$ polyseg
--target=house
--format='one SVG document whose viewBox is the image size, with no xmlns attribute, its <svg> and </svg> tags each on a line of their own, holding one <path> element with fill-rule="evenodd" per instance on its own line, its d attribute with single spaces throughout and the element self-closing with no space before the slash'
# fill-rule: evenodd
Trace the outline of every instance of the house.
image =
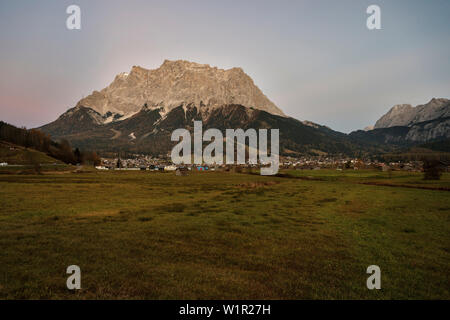
<svg viewBox="0 0 450 320">
<path fill-rule="evenodd" d="M 164 169 L 164 171 L 174 171 L 178 168 L 174 165 L 168 165 L 170 166 L 165 166 Z"/>
</svg>

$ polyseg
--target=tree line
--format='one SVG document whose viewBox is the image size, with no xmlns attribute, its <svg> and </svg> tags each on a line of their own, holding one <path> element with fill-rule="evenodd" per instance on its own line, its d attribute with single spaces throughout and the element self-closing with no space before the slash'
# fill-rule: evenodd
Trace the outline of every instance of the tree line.
<svg viewBox="0 0 450 320">
<path fill-rule="evenodd" d="M 73 149 L 68 141 L 64 139 L 58 142 L 53 141 L 50 136 L 39 130 L 34 129 L 18 128 L 2 121 L 0 121 L 0 140 L 15 144 L 27 148 L 31 148 L 42 152 L 52 157 L 68 164 L 79 164 L 100 165 L 100 158 L 95 151 L 81 151 L 77 148 Z"/>
</svg>

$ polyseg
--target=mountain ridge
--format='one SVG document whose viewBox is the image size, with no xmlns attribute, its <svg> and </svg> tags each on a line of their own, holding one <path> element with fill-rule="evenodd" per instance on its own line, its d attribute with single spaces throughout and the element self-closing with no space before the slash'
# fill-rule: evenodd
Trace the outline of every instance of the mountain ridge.
<svg viewBox="0 0 450 320">
<path fill-rule="evenodd" d="M 374 129 L 368 128 L 364 131 L 356 131 L 349 134 L 340 133 L 322 125 L 305 120 L 301 121 L 287 116 L 271 101 L 260 90 L 242 68 L 220 69 L 203 64 L 181 60 L 172 61 L 166 60 L 159 68 L 151 70 L 134 65 L 130 72 L 118 74 L 110 85 L 100 91 L 96 91 L 80 101 L 56 120 L 39 128 L 57 139 L 68 139 L 74 146 L 104 151 L 132 150 L 136 152 L 166 154 L 174 144 L 170 139 L 170 135 L 173 130 L 180 128 L 192 129 L 194 120 L 202 120 L 205 129 L 216 128 L 222 131 L 229 128 L 254 129 L 263 129 L 280 128 L 280 153 L 301 154 L 363 154 L 390 151 L 415 144 L 450 138 L 450 110 L 450 100 L 433 98 L 429 103 L 415 107 L 408 105 L 396 105 L 378 121 Z"/>
<path fill-rule="evenodd" d="M 213 109 L 225 105 L 238 104 L 263 110 L 280 115 L 285 115 L 274 103 L 267 98 L 248 75 L 241 68 L 221 69 L 205 64 L 200 64 L 183 60 L 170 61 L 166 59 L 158 69 L 147 69 L 134 65 L 129 73 L 122 72 L 116 76 L 112 83 L 100 91 L 95 91 L 90 95 L 77 102 L 76 107 L 89 107 L 101 115 L 103 123 L 118 121 L 125 119 L 140 111 L 141 107 L 146 104 L 149 108 L 164 108 L 167 112 L 180 105 L 194 104 L 205 109 Z"/>
<path fill-rule="evenodd" d="M 402 104 L 394 106 L 378 120 L 373 128 L 351 132 L 350 136 L 359 140 L 367 143 L 390 144 L 394 146 L 411 146 L 415 144 L 443 141 L 450 139 L 450 100 L 443 98 L 432 98 L 429 102 L 424 104 L 413 107 L 409 104 Z"/>
<path fill-rule="evenodd" d="M 427 103 L 414 107 L 409 104 L 402 104 L 393 106 L 389 111 L 377 120 L 374 126 L 374 129 L 384 128 L 396 126 L 413 126 L 414 124 L 439 118 L 450 117 L 450 100 L 443 98 L 433 98 Z"/>
</svg>

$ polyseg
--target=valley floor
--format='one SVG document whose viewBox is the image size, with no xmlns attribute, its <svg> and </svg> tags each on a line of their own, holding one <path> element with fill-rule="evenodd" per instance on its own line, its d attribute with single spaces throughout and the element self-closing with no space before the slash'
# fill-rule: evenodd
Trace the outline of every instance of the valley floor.
<svg viewBox="0 0 450 320">
<path fill-rule="evenodd" d="M 421 174 L 400 172 L 386 173 L 371 171 L 284 171 L 284 178 L 221 172 L 210 172 L 178 176 L 173 173 L 123 172 L 48 173 L 41 175 L 0 174 L 0 298 L 7 299 L 322 299 L 450 299 L 450 174 L 445 174 L 439 182 L 423 182 Z M 66 267 L 74 264 L 81 267 L 81 290 L 69 291 L 66 287 Z M 378 265 L 381 269 L 381 290 L 367 290 L 368 265 Z"/>
</svg>

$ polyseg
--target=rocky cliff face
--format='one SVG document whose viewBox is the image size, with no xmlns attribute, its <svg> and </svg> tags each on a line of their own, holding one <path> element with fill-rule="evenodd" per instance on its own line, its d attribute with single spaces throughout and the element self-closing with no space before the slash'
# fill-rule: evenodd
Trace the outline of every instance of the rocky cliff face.
<svg viewBox="0 0 450 320">
<path fill-rule="evenodd" d="M 434 98 L 426 104 L 413 107 L 408 104 L 397 105 L 393 107 L 377 121 L 374 127 L 375 129 L 382 128 L 386 128 L 396 126 L 412 126 L 418 123 L 442 118 L 450 117 L 450 100 L 446 99 L 436 99 Z"/>
<path fill-rule="evenodd" d="M 440 118 L 428 121 L 418 123 L 411 126 L 405 139 L 409 141 L 416 142 L 427 142 L 440 139 L 450 139 L 450 117 L 445 118 Z"/>
<path fill-rule="evenodd" d="M 252 79 L 240 68 L 234 68 L 227 70 L 220 69 L 203 64 L 179 60 L 173 61 L 166 60 L 158 69 L 150 70 L 138 66 L 134 66 L 129 73 L 120 73 L 109 86 L 100 91 L 95 91 L 90 95 L 78 102 L 77 107 L 85 107 L 93 109 L 101 115 L 104 123 L 112 122 L 125 119 L 140 111 L 144 104 L 151 108 L 162 108 L 167 112 L 178 106 L 193 104 L 207 110 L 227 105 L 237 104 L 265 111 L 277 115 L 284 115 L 282 111 L 262 93 L 260 89 L 254 84 Z"/>
</svg>

